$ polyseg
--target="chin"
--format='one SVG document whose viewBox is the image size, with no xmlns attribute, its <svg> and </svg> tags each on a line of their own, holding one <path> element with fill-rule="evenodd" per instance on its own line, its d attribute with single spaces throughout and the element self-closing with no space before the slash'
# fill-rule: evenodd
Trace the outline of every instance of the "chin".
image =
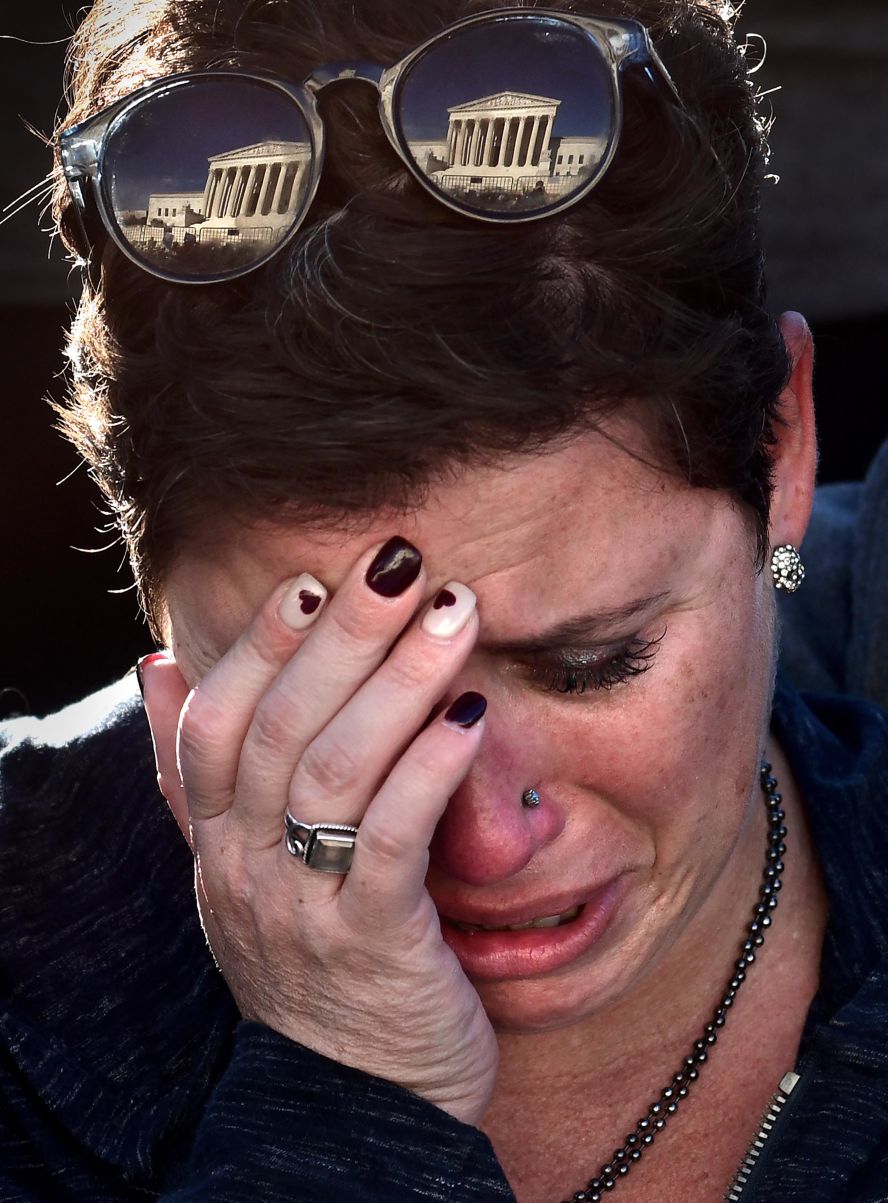
<svg viewBox="0 0 888 1203">
<path fill-rule="evenodd" d="M 503 1035 L 541 1035 L 569 1027 L 585 1018 L 590 1012 L 587 1008 L 579 1009 L 547 1000 L 523 1000 L 512 1002 L 501 999 L 491 1003 L 482 998 L 490 1022 L 496 1032 Z"/>
<path fill-rule="evenodd" d="M 584 974 L 554 975 L 547 980 L 534 980 L 474 983 L 489 1019 L 497 1032 L 505 1034 L 542 1034 L 571 1026 L 607 1008 L 622 991 L 615 981 L 597 982 L 595 970 L 589 966 Z"/>
</svg>

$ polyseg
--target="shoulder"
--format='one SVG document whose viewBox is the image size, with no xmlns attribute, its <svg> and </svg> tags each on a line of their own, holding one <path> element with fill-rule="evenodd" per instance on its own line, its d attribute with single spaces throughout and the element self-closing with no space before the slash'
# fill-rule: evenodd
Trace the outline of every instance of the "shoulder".
<svg viewBox="0 0 888 1203">
<path fill-rule="evenodd" d="M 235 1007 L 208 953 L 194 901 L 192 855 L 157 788 L 151 738 L 133 677 L 46 719 L 19 718 L 0 727 L 0 1045 L 15 1074 L 0 1081 L 0 1109 L 14 1107 L 25 1131 L 44 1108 L 93 1155 L 141 1173 L 171 1115 L 198 1107 L 236 1020 Z M 28 1083 L 25 1094 L 3 1095 L 13 1082 Z"/>
<path fill-rule="evenodd" d="M 840 696 L 799 695 L 785 677 L 779 681 L 774 704 L 774 729 L 788 757 L 802 795 L 830 908 L 821 954 L 819 989 L 808 1016 L 796 1071 L 801 1076 L 785 1112 L 786 1125 L 762 1184 L 752 1193 L 763 1202 L 836 1198 L 858 1201 L 884 1199 L 888 1158 L 884 1119 L 888 1102 L 888 1052 L 884 1036 L 888 1008 L 888 913 L 884 904 L 888 882 L 888 714 L 871 702 Z M 793 855 L 793 835 L 790 829 L 788 855 Z"/>
<path fill-rule="evenodd" d="M 778 686 L 774 709 L 774 728 L 789 760 L 802 796 L 829 902 L 829 914 L 821 981 L 836 997 L 851 998 L 861 993 L 868 980 L 885 1005 L 888 1001 L 888 914 L 884 901 L 888 888 L 888 749 L 888 712 L 865 700 L 834 696 L 799 695 L 784 678 Z"/>
<path fill-rule="evenodd" d="M 802 795 L 829 894 L 833 924 L 843 928 L 850 945 L 868 943 L 874 959 L 879 948 L 888 946 L 888 920 L 882 900 L 888 888 L 888 757 L 888 713 L 876 704 L 856 698 L 799 693 L 781 676 L 774 702 L 774 728 L 789 760 Z"/>
<path fill-rule="evenodd" d="M 825 485 L 817 490 L 812 517 L 802 551 L 807 570 L 807 581 L 797 594 L 781 597 L 781 663 L 798 687 L 821 692 L 842 692 L 867 697 L 888 708 L 888 440 L 875 457 L 864 482 Z"/>
<path fill-rule="evenodd" d="M 150 733 L 134 679 L 130 676 L 48 718 L 21 717 L 0 725 L 0 881 L 6 899 L 17 887 L 28 892 L 34 905 L 36 882 L 77 883 L 76 898 L 81 905 L 106 897 L 114 882 L 113 866 L 125 864 L 130 871 L 141 861 L 148 871 L 161 848 L 164 857 L 178 832 L 157 789 Z M 94 878 L 82 873 L 86 866 L 110 866 Z M 139 857 L 134 856 L 133 838 L 140 840 Z M 191 859 L 179 835 L 187 861 Z"/>
<path fill-rule="evenodd" d="M 43 719 L 18 718 L 0 727 L 0 950 L 14 996 L 36 985 L 48 1002 L 50 987 L 62 988 L 78 957 L 113 961 L 128 930 L 151 944 L 150 927 L 142 918 L 146 903 L 155 905 L 159 923 L 175 898 L 190 912 L 191 856 L 157 789 L 150 734 L 133 679 L 125 679 L 59 713 Z M 71 939 L 73 930 L 80 930 L 82 939 Z"/>
<path fill-rule="evenodd" d="M 888 713 L 877 704 L 863 699 L 832 694 L 799 693 L 784 673 L 779 674 L 773 709 L 773 724 L 804 795 L 816 834 L 821 830 L 822 836 L 868 832 L 867 840 L 885 840 L 888 853 L 888 809 L 883 805 L 888 792 Z M 854 843 L 846 838 L 832 852 L 849 851 Z M 879 869 L 888 881 L 888 855 Z"/>
<path fill-rule="evenodd" d="M 73 879 L 78 867 L 125 861 L 129 833 L 134 825 L 155 843 L 169 823 L 156 785 L 150 734 L 133 677 L 125 679 L 47 718 L 17 718 L 0 726 L 0 880 L 6 898 L 16 887 L 32 891 L 36 882 L 52 877 L 60 884 Z M 87 899 L 82 882 L 77 897 Z M 152 852 L 146 847 L 142 851 L 150 862 Z"/>
<path fill-rule="evenodd" d="M 851 690 L 876 701 L 888 709 L 888 439 L 876 457 L 861 487 L 859 514 L 852 565 L 853 598 L 852 603 L 854 618 L 851 641 L 848 651 L 848 676 Z"/>
<path fill-rule="evenodd" d="M 134 677 L 128 676 L 79 702 L 45 718 L 21 717 L 0 724 L 0 802 L 7 811 L 18 803 L 23 793 L 29 796 L 58 794 L 60 801 L 80 787 L 83 777 L 109 767 L 109 758 L 118 761 L 118 777 L 122 766 L 136 774 L 151 760 L 150 736 L 138 696 Z"/>
</svg>

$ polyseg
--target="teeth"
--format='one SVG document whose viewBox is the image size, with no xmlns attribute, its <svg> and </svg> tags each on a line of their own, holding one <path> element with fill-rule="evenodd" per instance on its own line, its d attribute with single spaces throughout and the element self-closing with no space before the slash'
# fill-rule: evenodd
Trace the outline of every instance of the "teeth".
<svg viewBox="0 0 888 1203">
<path fill-rule="evenodd" d="M 581 910 L 581 906 L 576 906 L 560 914 L 538 918 L 528 922 L 517 924 L 501 926 L 487 926 L 456 921 L 452 921 L 458 929 L 469 932 L 492 931 L 521 931 L 533 928 L 552 928 L 569 922 L 576 918 Z"/>
</svg>

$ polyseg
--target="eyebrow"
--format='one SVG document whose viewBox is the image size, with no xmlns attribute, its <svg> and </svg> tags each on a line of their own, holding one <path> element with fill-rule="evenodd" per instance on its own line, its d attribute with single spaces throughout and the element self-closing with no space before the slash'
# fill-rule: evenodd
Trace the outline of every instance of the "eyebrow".
<svg viewBox="0 0 888 1203">
<path fill-rule="evenodd" d="M 614 629 L 652 608 L 670 596 L 667 590 L 636 599 L 621 607 L 574 616 L 550 628 L 528 637 L 515 640 L 484 640 L 482 627 L 481 645 L 488 652 L 513 656 L 531 656 L 571 646 L 593 644 L 597 640 L 601 642 L 612 642 Z M 604 634 L 611 636 L 608 640 L 601 639 Z"/>
</svg>

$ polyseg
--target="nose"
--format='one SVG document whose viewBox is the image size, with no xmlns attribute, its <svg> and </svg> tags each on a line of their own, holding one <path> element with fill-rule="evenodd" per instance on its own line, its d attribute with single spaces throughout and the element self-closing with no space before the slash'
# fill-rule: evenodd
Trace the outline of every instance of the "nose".
<svg viewBox="0 0 888 1203">
<path fill-rule="evenodd" d="M 545 845 L 555 839 L 564 827 L 564 813 L 520 753 L 520 743 L 505 732 L 497 732 L 491 723 L 486 731 L 481 749 L 467 776 L 452 797 L 438 826 L 430 848 L 430 865 L 450 878 L 476 886 L 495 884 L 513 876 L 525 868 Z M 538 786 L 542 805 L 531 809 L 523 805 L 522 796 L 528 788 Z"/>
</svg>

